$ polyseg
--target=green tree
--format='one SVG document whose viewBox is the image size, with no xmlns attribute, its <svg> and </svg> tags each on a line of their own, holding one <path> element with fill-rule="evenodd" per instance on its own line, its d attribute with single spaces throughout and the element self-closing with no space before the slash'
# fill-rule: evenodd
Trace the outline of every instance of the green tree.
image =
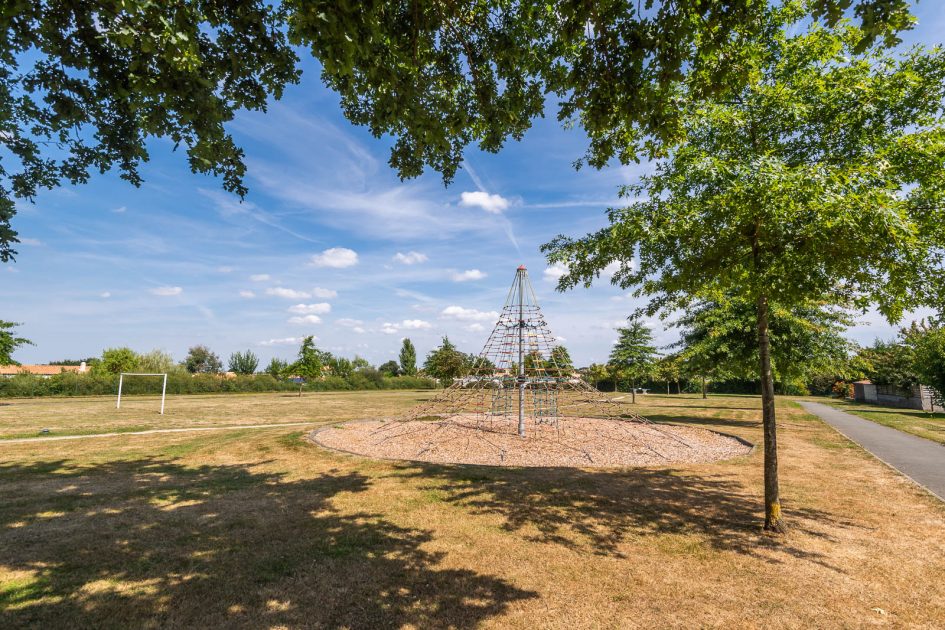
<svg viewBox="0 0 945 630">
<path fill-rule="evenodd" d="M 21 324 L 0 320 L 0 365 L 20 365 L 12 357 L 13 352 L 19 347 L 26 345 L 35 345 L 29 340 L 22 337 L 15 336 L 15 328 Z"/>
<path fill-rule="evenodd" d="M 679 393 L 679 381 L 682 373 L 683 365 L 682 367 L 683 359 L 679 353 L 666 355 L 658 358 L 654 367 L 653 375 L 656 379 L 666 381 L 666 393 L 670 395 L 670 384 L 674 381 L 677 385 L 677 393 Z"/>
<path fill-rule="evenodd" d="M 569 264 L 569 272 L 558 282 L 561 289 L 592 282 L 610 262 L 622 262 L 613 282 L 651 300 L 648 311 L 668 313 L 693 301 L 738 293 L 755 305 L 758 367 L 763 400 L 766 530 L 784 531 L 778 488 L 775 407 L 769 328 L 772 303 L 789 310 L 808 301 L 864 307 L 873 302 L 891 322 L 919 303 L 937 303 L 943 293 L 942 244 L 945 240 L 945 193 L 940 165 L 945 161 L 945 134 L 941 113 L 945 84 L 945 53 L 939 48 L 928 51 L 917 47 L 896 55 L 877 48 L 858 52 L 863 33 L 846 25 L 832 31 L 803 23 L 803 13 L 792 4 L 774 13 L 746 66 L 747 83 L 725 97 L 707 103 L 684 85 L 676 96 L 688 130 L 686 141 L 638 185 L 625 188 L 622 194 L 642 200 L 610 212 L 611 226 L 577 241 L 561 236 L 544 247 L 552 262 Z"/>
<path fill-rule="evenodd" d="M 635 321 L 626 327 L 621 327 L 617 329 L 619 336 L 609 356 L 609 363 L 617 369 L 627 379 L 631 390 L 632 400 L 635 404 L 635 397 L 636 383 L 651 374 L 656 356 L 656 348 L 652 345 L 653 339 L 650 330 L 640 322 Z"/>
<path fill-rule="evenodd" d="M 327 364 L 331 370 L 331 374 L 344 378 L 349 378 L 355 371 L 355 366 L 352 360 L 342 357 L 330 355 L 332 356 L 327 357 Z"/>
<path fill-rule="evenodd" d="M 555 345 L 550 352 L 550 359 L 548 363 L 547 369 L 552 372 L 554 376 L 563 377 L 569 377 L 574 371 L 573 362 L 566 347 L 562 345 Z"/>
<path fill-rule="evenodd" d="M 375 136 L 395 136 L 390 163 L 405 177 L 417 175 L 428 164 L 451 179 L 468 144 L 477 141 L 483 150 L 496 151 L 508 137 L 520 139 L 553 93 L 560 100 L 559 121 L 579 121 L 592 141 L 586 161 L 599 167 L 613 157 L 627 163 L 642 153 L 658 155 L 660 143 L 678 139 L 685 124 L 676 100 L 675 83 L 686 78 L 695 93 L 710 95 L 748 80 L 747 63 L 769 4 L 762 0 L 719 0 L 643 3 L 631 0 L 536 2 L 404 0 L 374 3 L 288 0 L 282 3 L 247 0 L 224 2 L 175 1 L 172 6 L 150 0 L 47 1 L 6 3 L 0 19 L 0 144 L 19 167 L 0 166 L 0 262 L 13 257 L 15 198 L 32 198 L 39 189 L 87 182 L 91 172 L 117 168 L 122 178 L 140 184 L 139 164 L 149 158 L 148 141 L 156 136 L 185 147 L 191 170 L 222 176 L 225 189 L 244 195 L 244 156 L 224 127 L 240 109 L 261 110 L 300 76 L 293 45 L 308 47 L 320 63 L 323 81 L 339 92 L 344 113 L 354 123 L 368 126 Z M 890 44 L 912 21 L 906 0 L 815 0 L 810 12 L 835 23 L 852 4 L 864 27 L 859 47 L 879 38 Z"/>
<path fill-rule="evenodd" d="M 134 372 L 139 370 L 139 356 L 131 349 L 127 347 L 120 347 L 118 348 L 108 348 L 103 351 L 100 361 L 94 365 L 93 369 L 98 372 L 112 374 L 118 374 L 122 372 Z"/>
<path fill-rule="evenodd" d="M 31 199 L 39 189 L 87 182 L 91 173 L 117 168 L 122 178 L 137 186 L 141 183 L 140 164 L 149 159 L 149 140 L 158 137 L 185 148 L 191 171 L 222 176 L 225 189 L 243 195 L 244 156 L 224 127 L 240 109 L 265 110 L 269 97 L 279 97 L 285 84 L 298 80 L 297 58 L 286 38 L 286 13 L 283 7 L 259 0 L 216 2 L 177 1 L 170 8 L 166 3 L 141 0 L 74 2 L 63 0 L 6 4 L 0 19 L 0 146 L 15 159 L 16 168 L 0 165 L 0 261 L 9 260 L 17 236 L 10 226 L 15 198 Z"/>
<path fill-rule="evenodd" d="M 584 372 L 585 378 L 590 381 L 594 388 L 597 389 L 600 382 L 608 377 L 608 370 L 606 365 L 592 363 Z"/>
<path fill-rule="evenodd" d="M 467 374 L 470 366 L 468 357 L 457 349 L 448 338 L 448 336 L 444 336 L 441 345 L 430 352 L 427 356 L 424 363 L 424 371 L 432 377 L 445 380 L 447 385 L 455 379 Z"/>
<path fill-rule="evenodd" d="M 914 324 L 909 328 L 903 331 L 902 337 L 911 349 L 911 354 L 914 362 L 913 369 L 921 383 L 933 389 L 933 403 L 945 407 L 945 329 L 940 322 L 934 320 L 930 323 Z"/>
<path fill-rule="evenodd" d="M 175 370 L 175 363 L 171 355 L 159 349 L 155 349 L 151 351 L 138 356 L 138 361 L 137 368 L 143 372 L 154 373 L 169 373 Z"/>
<path fill-rule="evenodd" d="M 378 370 L 382 373 L 387 376 L 394 377 L 399 374 L 401 370 L 400 365 L 397 361 L 390 360 L 378 366 Z"/>
<path fill-rule="evenodd" d="M 183 363 L 186 370 L 192 374 L 201 373 L 219 373 L 222 369 L 222 363 L 219 357 L 203 344 L 190 347 Z"/>
<path fill-rule="evenodd" d="M 259 364 L 259 358 L 249 349 L 244 352 L 235 352 L 230 355 L 228 362 L 228 366 L 229 370 L 237 374 L 250 375 L 255 373 Z"/>
<path fill-rule="evenodd" d="M 408 376 L 414 376 L 417 372 L 416 360 L 417 358 L 416 349 L 409 338 L 404 338 L 399 355 L 399 363 L 401 372 Z"/>
<path fill-rule="evenodd" d="M 266 373 L 276 379 L 281 379 L 285 377 L 290 366 L 288 362 L 280 358 L 273 357 L 270 361 L 265 370 Z"/>
<path fill-rule="evenodd" d="M 845 378 L 853 345 L 842 336 L 853 320 L 848 310 L 814 302 L 803 302 L 789 309 L 770 303 L 769 332 L 771 341 L 772 371 L 775 381 L 785 390 L 790 386 L 802 387 L 806 379 L 820 373 L 830 372 Z M 739 295 L 715 300 L 701 300 L 690 304 L 674 325 L 680 328 L 680 340 L 675 344 L 687 359 L 700 366 L 702 374 L 720 378 L 757 379 L 757 326 L 755 305 Z"/>
</svg>

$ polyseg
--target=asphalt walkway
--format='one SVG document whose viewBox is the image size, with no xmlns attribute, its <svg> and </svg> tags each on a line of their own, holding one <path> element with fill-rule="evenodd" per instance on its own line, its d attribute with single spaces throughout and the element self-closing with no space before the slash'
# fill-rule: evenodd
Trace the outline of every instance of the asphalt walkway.
<svg viewBox="0 0 945 630">
<path fill-rule="evenodd" d="M 822 403 L 798 401 L 807 411 L 816 415 L 841 433 L 867 450 L 879 459 L 908 477 L 941 499 L 945 502 L 945 445 L 872 422 Z"/>
</svg>

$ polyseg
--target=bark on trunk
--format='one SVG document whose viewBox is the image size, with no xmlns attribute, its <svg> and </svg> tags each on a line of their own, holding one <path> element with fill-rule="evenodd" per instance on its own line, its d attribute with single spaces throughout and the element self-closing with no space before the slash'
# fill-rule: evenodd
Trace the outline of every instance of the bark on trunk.
<svg viewBox="0 0 945 630">
<path fill-rule="evenodd" d="M 677 391 L 677 395 L 680 395 L 681 393 L 681 388 L 680 381 L 676 379 L 676 383 L 677 387 L 676 386 Z"/>
<path fill-rule="evenodd" d="M 707 391 L 706 378 L 703 374 L 702 379 L 702 397 L 703 399 L 707 399 Z"/>
<path fill-rule="evenodd" d="M 670 395 L 670 381 L 668 381 L 666 382 L 667 388 L 667 395 Z"/>
<path fill-rule="evenodd" d="M 302 390 L 304 383 L 300 382 L 298 397 L 301 397 L 302 393 Z"/>
<path fill-rule="evenodd" d="M 757 305 L 757 321 L 763 415 L 764 453 L 765 530 L 780 533 L 786 533 L 786 527 L 782 517 L 779 494 L 775 404 L 773 376 L 772 375 L 768 322 L 769 307 L 766 296 L 760 296 Z"/>
<path fill-rule="evenodd" d="M 632 397 L 632 403 L 635 403 L 635 382 L 631 381 L 630 384 L 631 391 Z"/>
</svg>

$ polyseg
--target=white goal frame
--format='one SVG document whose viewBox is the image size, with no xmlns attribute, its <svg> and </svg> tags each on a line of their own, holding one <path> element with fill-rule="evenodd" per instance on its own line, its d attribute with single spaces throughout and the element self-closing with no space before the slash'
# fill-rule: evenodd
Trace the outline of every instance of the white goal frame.
<svg viewBox="0 0 945 630">
<path fill-rule="evenodd" d="M 160 414 L 163 415 L 164 413 L 167 379 L 167 373 L 128 373 L 122 372 L 120 375 L 117 401 L 116 404 L 116 409 L 120 409 L 122 390 L 124 376 L 145 376 L 150 377 L 163 376 L 163 383 L 162 388 Z"/>
</svg>

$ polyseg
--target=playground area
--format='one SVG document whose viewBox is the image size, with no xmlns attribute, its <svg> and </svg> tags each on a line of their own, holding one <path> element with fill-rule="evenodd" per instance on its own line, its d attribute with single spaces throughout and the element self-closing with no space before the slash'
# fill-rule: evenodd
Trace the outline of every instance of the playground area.
<svg viewBox="0 0 945 630">
<path fill-rule="evenodd" d="M 400 415 L 434 392 L 351 392 L 282 397 L 277 394 L 168 397 L 165 417 L 158 414 L 154 398 L 130 397 L 115 411 L 113 399 L 8 400 L 0 409 L 0 428 L 7 439 L 50 426 L 50 436 L 191 427 L 210 430 L 16 442 L 0 439 L 0 626 L 7 628 L 68 626 L 257 627 L 751 627 L 760 619 L 785 627 L 888 625 L 934 627 L 945 615 L 945 507 L 788 400 L 778 400 L 784 507 L 792 530 L 785 538 L 763 535 L 761 452 L 719 461 L 615 468 L 477 467 L 385 461 L 330 451 L 305 439 L 310 431 L 360 418 Z M 617 403 L 662 429 L 670 425 L 730 434 L 755 444 L 761 443 L 760 404 L 754 397 L 649 395 Z"/>
</svg>

